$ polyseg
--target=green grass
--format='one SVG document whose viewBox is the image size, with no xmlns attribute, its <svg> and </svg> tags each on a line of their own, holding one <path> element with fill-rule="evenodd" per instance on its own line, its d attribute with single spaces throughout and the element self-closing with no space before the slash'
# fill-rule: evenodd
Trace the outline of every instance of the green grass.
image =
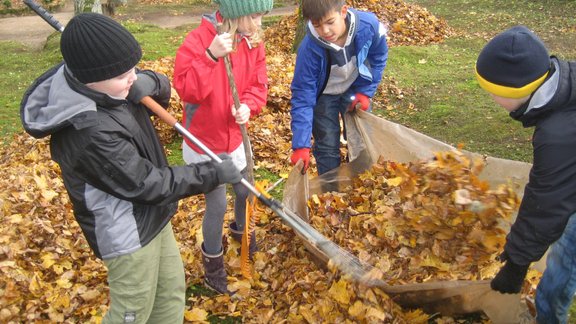
<svg viewBox="0 0 576 324">
<path fill-rule="evenodd" d="M 117 12 L 119 15 L 133 13 L 137 13 L 140 15 L 152 14 L 160 12 L 164 12 L 166 14 L 176 15 L 189 14 L 203 14 L 214 10 L 218 7 L 209 0 L 187 0 L 178 2 L 157 4 L 144 4 L 129 0 L 128 5 L 117 7 Z"/>
<path fill-rule="evenodd" d="M 446 1 L 432 0 L 410 1 L 425 7 L 433 14 L 447 20 L 449 26 L 453 27 L 457 34 L 441 44 L 424 46 L 400 46 L 390 48 L 388 64 L 385 74 L 398 82 L 398 86 L 406 92 L 406 99 L 391 101 L 396 109 L 383 111 L 376 109 L 376 113 L 394 121 L 452 145 L 463 143 L 465 149 L 502 158 L 531 162 L 531 137 L 533 129 L 523 129 L 521 124 L 512 120 L 502 108 L 498 107 L 478 85 L 473 72 L 477 55 L 488 40 L 497 33 L 516 24 L 525 24 L 536 32 L 548 46 L 551 53 L 565 59 L 576 59 L 576 30 L 573 19 L 576 14 L 576 1 L 506 1 L 486 0 L 482 1 L 460 0 Z"/>
<path fill-rule="evenodd" d="M 143 50 L 143 56 L 142 60 L 155 60 L 164 57 L 174 57 L 177 49 L 182 43 L 187 33 L 196 26 L 194 25 L 183 26 L 173 29 L 165 29 L 152 25 L 151 25 L 128 22 L 123 25 L 133 34 L 140 44 Z"/>
<path fill-rule="evenodd" d="M 61 60 L 58 44 L 59 36 L 56 34 L 48 40 L 46 47 L 42 52 L 35 52 L 20 43 L 10 42 L 0 42 L 0 51 L 2 55 L 0 62 L 0 69 L 5 72 L 0 77 L 0 134 L 4 137 L 9 135 L 22 129 L 19 117 L 19 105 L 23 94 L 33 80 L 37 77 L 44 71 Z"/>
<path fill-rule="evenodd" d="M 523 128 L 508 117 L 503 109 L 496 106 L 491 99 L 478 85 L 473 73 L 475 58 L 484 43 L 477 40 L 450 39 L 441 45 L 394 47 L 390 49 L 386 75 L 398 81 L 398 86 L 408 91 L 407 99 L 392 102 L 398 108 L 382 113 L 386 118 L 412 128 L 452 145 L 462 143 L 466 149 L 491 155 L 515 160 L 530 161 L 531 156 L 530 139 L 532 130 Z M 414 108 L 408 109 L 408 103 L 414 104 Z"/>
</svg>

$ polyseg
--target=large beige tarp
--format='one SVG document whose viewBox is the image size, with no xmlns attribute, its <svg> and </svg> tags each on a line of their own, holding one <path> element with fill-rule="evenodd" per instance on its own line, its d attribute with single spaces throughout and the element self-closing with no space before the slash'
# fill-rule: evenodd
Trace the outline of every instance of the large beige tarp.
<svg viewBox="0 0 576 324">
<path fill-rule="evenodd" d="M 309 216 L 307 202 L 311 195 L 328 191 L 341 191 L 350 184 L 352 179 L 369 168 L 382 156 L 388 160 L 402 163 L 433 158 L 435 152 L 457 150 L 452 146 L 403 126 L 366 112 L 360 110 L 353 113 L 347 113 L 345 117 L 349 157 L 350 162 L 320 176 L 311 178 L 306 174 L 301 174 L 302 165 L 300 161 L 290 173 L 284 190 L 283 203 L 285 207 L 295 212 L 307 221 Z M 492 291 L 487 282 L 445 282 L 399 286 L 386 286 L 385 290 L 394 293 L 394 291 L 415 302 L 429 302 L 421 297 L 427 294 L 433 297 L 429 300 L 434 310 L 442 310 L 439 305 L 456 304 L 451 308 L 456 311 L 477 308 L 486 312 L 492 320 L 502 320 L 506 322 L 511 318 L 516 318 L 521 311 L 518 295 L 502 295 Z M 531 164 L 522 162 L 491 157 L 464 151 L 472 158 L 483 158 L 485 165 L 480 177 L 494 187 L 504 183 L 510 185 L 521 198 L 528 179 Z M 532 266 L 541 271 L 544 269 L 544 261 Z M 322 251 L 312 251 L 318 258 L 323 259 Z M 486 298 L 477 299 L 479 293 Z M 475 300 L 474 305 L 470 305 L 471 298 Z M 313 250 L 314 246 L 306 246 Z M 444 297 L 439 291 L 443 291 Z"/>
</svg>

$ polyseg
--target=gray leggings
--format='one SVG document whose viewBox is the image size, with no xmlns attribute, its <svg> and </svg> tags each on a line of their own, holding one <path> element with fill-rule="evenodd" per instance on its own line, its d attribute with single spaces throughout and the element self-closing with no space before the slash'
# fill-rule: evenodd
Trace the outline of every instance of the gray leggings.
<svg viewBox="0 0 576 324">
<path fill-rule="evenodd" d="M 222 239 L 224 218 L 227 206 L 226 193 L 226 185 L 221 185 L 212 191 L 205 194 L 206 209 L 202 225 L 203 239 L 204 249 L 206 253 L 216 255 L 222 251 Z M 235 194 L 234 209 L 234 216 L 236 224 L 236 228 L 240 231 L 244 231 L 246 208 L 246 200 L 249 194 L 249 190 L 240 183 L 232 185 Z M 246 179 L 246 168 L 242 173 Z"/>
</svg>

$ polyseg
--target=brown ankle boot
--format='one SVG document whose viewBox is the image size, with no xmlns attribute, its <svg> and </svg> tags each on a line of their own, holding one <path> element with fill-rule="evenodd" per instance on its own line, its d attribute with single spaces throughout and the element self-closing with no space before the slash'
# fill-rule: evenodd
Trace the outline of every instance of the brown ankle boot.
<svg viewBox="0 0 576 324">
<path fill-rule="evenodd" d="M 205 274 L 204 282 L 207 287 L 221 294 L 226 294 L 231 295 L 231 292 L 227 288 L 227 276 L 226 272 L 224 268 L 224 264 L 223 251 L 216 255 L 210 255 L 205 252 L 203 244 L 202 245 L 202 258 Z"/>
<path fill-rule="evenodd" d="M 238 230 L 235 222 L 231 222 L 229 226 L 230 233 L 233 239 L 241 244 L 242 243 L 243 231 Z M 250 234 L 249 255 L 250 260 L 253 260 L 254 253 L 258 251 L 258 247 L 256 241 L 256 236 L 254 231 Z"/>
</svg>

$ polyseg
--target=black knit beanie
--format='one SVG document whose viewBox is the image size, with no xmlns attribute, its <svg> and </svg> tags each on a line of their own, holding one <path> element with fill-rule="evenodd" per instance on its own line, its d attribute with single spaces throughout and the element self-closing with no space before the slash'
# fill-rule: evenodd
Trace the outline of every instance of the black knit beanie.
<svg viewBox="0 0 576 324">
<path fill-rule="evenodd" d="M 476 63 L 476 76 L 482 88 L 495 95 L 507 98 L 521 98 L 529 95 L 537 89 L 545 80 L 551 65 L 549 53 L 541 40 L 525 26 L 515 26 L 495 36 L 482 50 Z"/>
<path fill-rule="evenodd" d="M 131 33 L 113 19 L 101 14 L 93 13 L 82 13 L 72 18 L 66 26 L 62 34 L 60 44 L 61 52 L 67 67 L 80 82 L 87 83 L 102 81 L 116 77 L 135 67 L 142 57 L 141 47 Z"/>
</svg>

